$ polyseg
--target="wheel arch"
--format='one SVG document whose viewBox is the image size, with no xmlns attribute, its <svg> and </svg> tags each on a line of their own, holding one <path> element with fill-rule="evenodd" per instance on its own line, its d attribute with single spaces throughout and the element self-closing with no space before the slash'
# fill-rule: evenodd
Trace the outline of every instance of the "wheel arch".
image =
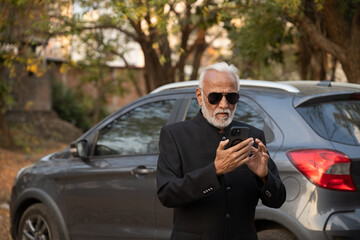
<svg viewBox="0 0 360 240">
<path fill-rule="evenodd" d="M 66 226 L 65 222 L 64 217 L 55 201 L 45 192 L 38 189 L 29 188 L 22 193 L 19 197 L 15 204 L 15 208 L 14 215 L 11 220 L 12 221 L 11 226 L 11 234 L 15 240 L 17 237 L 17 230 L 19 227 L 20 218 L 28 207 L 34 204 L 39 203 L 43 203 L 51 212 L 57 219 L 60 229 L 61 239 L 70 240 L 69 236 L 69 232 Z"/>
<path fill-rule="evenodd" d="M 255 220 L 255 224 L 257 231 L 265 230 L 270 229 L 277 229 L 281 228 L 287 230 L 293 234 L 299 239 L 311 239 L 311 237 L 306 230 L 299 222 L 299 221 L 280 209 L 276 209 L 264 207 L 256 208 Z"/>
</svg>

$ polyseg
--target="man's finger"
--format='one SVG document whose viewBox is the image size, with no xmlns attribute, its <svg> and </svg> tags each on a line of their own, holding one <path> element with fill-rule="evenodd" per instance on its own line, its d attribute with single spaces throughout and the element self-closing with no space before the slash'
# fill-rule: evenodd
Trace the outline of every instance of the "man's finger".
<svg viewBox="0 0 360 240">
<path fill-rule="evenodd" d="M 254 141 L 254 139 L 253 138 L 249 138 L 245 140 L 244 140 L 241 142 L 232 147 L 235 150 L 233 151 L 237 151 L 245 147 L 246 145 L 250 144 L 252 145 Z"/>
<path fill-rule="evenodd" d="M 259 140 L 258 141 L 258 147 L 259 151 L 263 152 L 267 152 L 267 149 L 265 145 Z"/>
<path fill-rule="evenodd" d="M 248 144 L 249 145 L 246 145 L 237 151 L 234 152 L 233 155 L 234 156 L 237 158 L 241 157 L 243 155 L 249 155 L 252 150 L 253 146 Z"/>
<path fill-rule="evenodd" d="M 227 139 L 223 141 L 220 141 L 218 148 L 220 150 L 224 150 L 226 145 L 228 144 L 229 140 L 230 139 Z"/>
<path fill-rule="evenodd" d="M 250 161 L 250 157 L 246 156 L 246 157 L 239 159 L 236 161 L 235 162 L 236 164 L 234 168 L 235 169 L 243 165 L 248 163 Z"/>
</svg>

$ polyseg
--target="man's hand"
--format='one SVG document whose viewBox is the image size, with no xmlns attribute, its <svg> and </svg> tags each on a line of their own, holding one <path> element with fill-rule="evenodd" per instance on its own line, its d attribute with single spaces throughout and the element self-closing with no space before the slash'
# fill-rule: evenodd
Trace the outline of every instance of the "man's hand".
<svg viewBox="0 0 360 240">
<path fill-rule="evenodd" d="M 225 147 L 229 141 L 228 139 L 220 142 L 216 152 L 216 157 L 214 162 L 217 175 L 221 175 L 230 172 L 234 170 L 240 166 L 248 162 L 250 159 L 249 155 L 252 148 L 254 142 L 253 138 L 249 138 L 236 145 L 227 149 Z"/>
<path fill-rule="evenodd" d="M 252 156 L 251 156 L 249 161 L 246 163 L 250 170 L 254 172 L 263 182 L 265 185 L 266 181 L 266 177 L 268 173 L 268 163 L 269 155 L 267 154 L 267 150 L 266 146 L 258 139 L 255 139 L 256 143 L 258 144 L 258 148 L 253 147 L 251 148 Z"/>
</svg>

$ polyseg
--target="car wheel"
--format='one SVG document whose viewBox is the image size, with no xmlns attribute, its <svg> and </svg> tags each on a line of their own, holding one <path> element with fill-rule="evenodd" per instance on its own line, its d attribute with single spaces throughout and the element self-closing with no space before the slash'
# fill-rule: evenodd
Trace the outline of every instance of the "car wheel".
<svg viewBox="0 0 360 240">
<path fill-rule="evenodd" d="M 290 232 L 284 229 L 267 229 L 269 230 L 264 230 L 257 233 L 258 235 L 258 240 L 297 240 L 297 238 Z"/>
<path fill-rule="evenodd" d="M 28 240 L 32 239 L 41 240 L 59 240 L 59 230 L 56 223 L 56 220 L 48 209 L 45 205 L 41 203 L 37 203 L 27 208 L 21 218 L 18 231 L 18 240 Z"/>
</svg>

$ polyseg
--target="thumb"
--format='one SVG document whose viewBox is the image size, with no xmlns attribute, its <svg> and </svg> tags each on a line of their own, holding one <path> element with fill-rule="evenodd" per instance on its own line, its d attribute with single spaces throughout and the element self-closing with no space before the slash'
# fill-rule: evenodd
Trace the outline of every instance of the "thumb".
<svg viewBox="0 0 360 240">
<path fill-rule="evenodd" d="M 229 140 L 230 139 L 227 139 L 223 141 L 220 141 L 218 148 L 218 150 L 224 150 L 226 145 L 228 144 Z"/>
</svg>

